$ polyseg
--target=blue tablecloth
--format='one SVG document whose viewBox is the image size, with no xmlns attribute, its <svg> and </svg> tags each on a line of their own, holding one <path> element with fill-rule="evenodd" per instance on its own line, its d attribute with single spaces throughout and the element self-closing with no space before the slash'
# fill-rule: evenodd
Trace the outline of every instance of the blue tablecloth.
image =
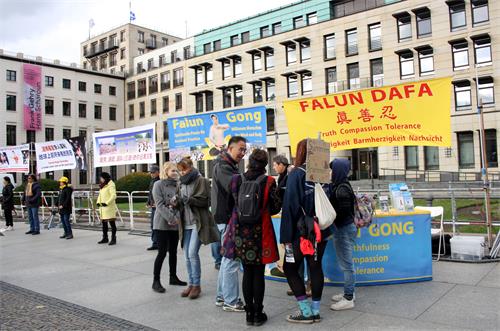
<svg viewBox="0 0 500 331">
<path fill-rule="evenodd" d="M 360 229 L 354 250 L 354 261 L 357 285 L 373 285 L 425 281 L 432 280 L 431 221 L 430 213 L 414 212 L 412 213 L 384 214 L 378 213 L 370 227 Z M 330 239 L 323 260 L 323 267 L 326 285 L 343 286 L 343 275 L 336 262 L 334 246 Z M 266 270 L 266 278 L 284 281 L 284 278 L 270 275 L 270 270 L 276 267 L 276 264 L 270 264 Z M 279 231 L 281 218 L 273 218 L 273 224 L 279 241 Z"/>
</svg>

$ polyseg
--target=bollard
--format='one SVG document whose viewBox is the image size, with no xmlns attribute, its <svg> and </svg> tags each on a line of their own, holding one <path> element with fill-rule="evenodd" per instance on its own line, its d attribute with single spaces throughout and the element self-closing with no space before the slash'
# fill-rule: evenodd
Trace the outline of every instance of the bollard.
<svg viewBox="0 0 500 331">
<path fill-rule="evenodd" d="M 429 195 L 426 199 L 427 207 L 431 207 L 433 206 L 433 202 L 434 198 L 432 195 Z"/>
</svg>

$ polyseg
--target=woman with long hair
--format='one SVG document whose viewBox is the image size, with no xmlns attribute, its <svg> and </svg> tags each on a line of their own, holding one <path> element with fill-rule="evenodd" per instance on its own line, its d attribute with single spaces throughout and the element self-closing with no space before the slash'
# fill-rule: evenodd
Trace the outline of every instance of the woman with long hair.
<svg viewBox="0 0 500 331">
<path fill-rule="evenodd" d="M 328 239 L 331 235 L 331 230 L 327 228 L 321 232 L 321 241 L 317 243 L 313 252 L 301 247 L 301 229 L 298 225 L 306 219 L 315 216 L 314 183 L 306 181 L 306 171 L 307 139 L 298 142 L 295 163 L 295 169 L 289 174 L 284 198 L 280 234 L 280 242 L 284 244 L 287 255 L 284 265 L 284 270 L 288 283 L 294 294 L 298 303 L 299 311 L 287 317 L 287 321 L 294 323 L 304 323 L 308 324 L 321 321 L 320 312 L 320 305 L 324 284 L 324 276 L 322 266 L 322 259 Z M 299 273 L 300 265 L 307 260 L 312 293 L 312 303 L 308 300 L 303 279 Z"/>
<path fill-rule="evenodd" d="M 116 202 L 116 189 L 115 184 L 111 178 L 110 174 L 104 171 L 100 176 L 99 181 L 99 185 L 100 189 L 96 205 L 99 209 L 100 217 L 101 219 L 103 236 L 101 240 L 97 244 L 105 244 L 109 242 L 110 245 L 116 245 L 116 234 L 117 230 L 116 225 L 116 213 L 117 209 Z M 110 242 L 108 236 L 108 222 L 111 227 L 112 236 Z"/>
<path fill-rule="evenodd" d="M 1 201 L 2 208 L 4 212 L 5 222 L 6 220 L 6 226 L 4 230 L 9 231 L 13 230 L 13 218 L 12 213 L 14 209 L 14 187 L 11 181 L 10 177 L 6 176 L 3 179 L 3 185 Z"/>
</svg>

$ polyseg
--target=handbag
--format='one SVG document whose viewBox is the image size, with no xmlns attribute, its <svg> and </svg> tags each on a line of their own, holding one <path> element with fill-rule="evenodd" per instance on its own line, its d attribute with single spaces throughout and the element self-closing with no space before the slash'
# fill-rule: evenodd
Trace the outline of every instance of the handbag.
<svg viewBox="0 0 500 331">
<path fill-rule="evenodd" d="M 322 187 L 320 183 L 315 183 L 315 212 L 318 219 L 319 226 L 322 231 L 332 225 L 336 217 L 336 212 L 334 208 L 330 202 Z"/>
</svg>

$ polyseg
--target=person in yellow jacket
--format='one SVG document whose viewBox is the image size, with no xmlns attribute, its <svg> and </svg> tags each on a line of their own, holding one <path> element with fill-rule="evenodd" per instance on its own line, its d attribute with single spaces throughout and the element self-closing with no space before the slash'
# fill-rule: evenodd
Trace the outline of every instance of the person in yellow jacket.
<svg viewBox="0 0 500 331">
<path fill-rule="evenodd" d="M 100 244 L 104 244 L 109 242 L 109 245 L 116 245 L 116 222 L 115 224 L 117 207 L 116 204 L 116 188 L 114 183 L 111 179 L 110 173 L 103 172 L 100 177 L 99 182 L 100 189 L 99 194 L 97 201 L 97 206 L 99 210 L 102 226 L 103 236 L 102 240 L 97 243 Z M 111 241 L 108 240 L 108 223 L 110 224 L 112 233 Z"/>
</svg>

